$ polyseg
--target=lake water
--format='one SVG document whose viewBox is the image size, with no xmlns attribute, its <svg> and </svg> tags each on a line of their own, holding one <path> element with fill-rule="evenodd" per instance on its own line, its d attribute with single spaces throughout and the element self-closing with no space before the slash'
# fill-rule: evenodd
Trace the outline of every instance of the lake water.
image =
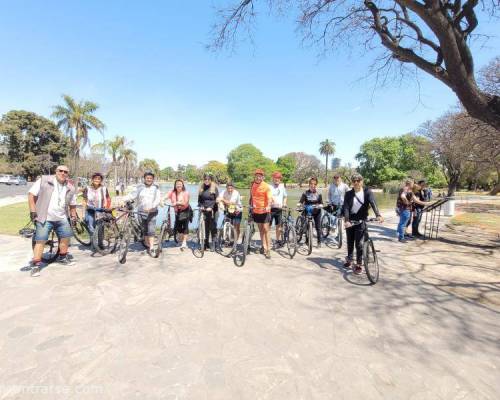
<svg viewBox="0 0 500 400">
<path fill-rule="evenodd" d="M 379 209 L 392 209 L 395 207 L 396 195 L 377 192 L 376 191 L 375 196 Z M 199 186 L 189 184 L 185 186 L 190 195 L 190 204 L 193 209 L 197 208 Z M 288 204 L 293 205 L 297 204 L 302 194 L 307 188 L 303 187 L 302 189 L 288 189 Z M 173 189 L 173 184 L 160 184 L 160 189 L 163 197 L 171 190 Z M 242 202 L 244 205 L 248 204 L 249 189 L 241 189 L 239 191 L 242 197 Z M 165 219 L 167 207 L 159 210 L 159 217 L 157 221 L 159 225 Z M 195 210 L 195 213 L 192 224 L 190 224 L 190 229 L 196 229 L 197 213 Z M 325 204 L 327 197 L 327 190 L 322 190 L 323 197 Z M 221 191 L 225 190 L 224 185 L 218 189 Z M 221 223 L 222 215 L 219 215 L 219 224 Z M 172 224 L 174 221 L 174 215 L 172 211 Z"/>
</svg>

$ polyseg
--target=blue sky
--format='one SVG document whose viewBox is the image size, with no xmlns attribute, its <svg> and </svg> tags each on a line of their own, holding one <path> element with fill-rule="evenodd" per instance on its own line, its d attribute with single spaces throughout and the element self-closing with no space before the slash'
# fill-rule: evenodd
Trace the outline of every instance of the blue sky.
<svg viewBox="0 0 500 400">
<path fill-rule="evenodd" d="M 97 115 L 107 124 L 106 136 L 123 135 L 132 140 L 140 158 L 155 158 L 162 166 L 192 163 L 200 165 L 212 159 L 226 161 L 227 152 L 241 143 L 253 143 L 272 159 L 291 151 L 303 151 L 318 155 L 318 142 L 329 137 L 337 143 L 337 154 L 344 162 L 353 160 L 362 142 L 376 136 L 398 135 L 414 130 L 423 122 L 437 117 L 456 103 L 453 92 L 439 82 L 420 73 L 420 103 L 417 85 L 412 81 L 378 90 L 372 97 L 372 81 L 359 81 L 373 60 L 370 55 L 360 58 L 356 50 L 349 58 L 342 50 L 318 62 L 318 49 L 303 49 L 292 18 L 278 19 L 261 15 L 254 36 L 254 45 L 241 44 L 234 55 L 224 52 L 214 54 L 206 49 L 215 15 L 212 2 L 199 0 L 188 2 L 179 0 L 139 2 L 135 1 L 20 1 L 14 2 L 3 1 L 0 17 L 0 115 L 12 109 L 23 109 L 50 116 L 52 105 L 59 103 L 61 94 L 66 93 L 76 98 L 96 101 L 101 107 Z M 495 34 L 482 49 L 479 43 L 473 46 L 477 69 L 500 52 L 500 28 L 492 22 L 481 22 L 479 32 Z M 99 135 L 91 134 L 92 142 L 100 141 Z"/>
</svg>

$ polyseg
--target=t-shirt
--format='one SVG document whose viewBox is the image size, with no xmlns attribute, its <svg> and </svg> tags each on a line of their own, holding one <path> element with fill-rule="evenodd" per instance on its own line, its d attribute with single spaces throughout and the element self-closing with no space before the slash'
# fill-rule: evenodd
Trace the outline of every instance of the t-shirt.
<svg viewBox="0 0 500 400">
<path fill-rule="evenodd" d="M 284 204 L 284 200 L 287 196 L 286 188 L 285 187 L 283 183 L 280 183 L 277 187 L 274 183 L 269 186 L 271 186 L 272 198 L 272 202 L 271 207 L 274 208 L 282 208 Z"/>
<path fill-rule="evenodd" d="M 109 208 L 111 204 L 111 200 L 108 191 L 106 187 L 101 186 L 96 189 L 92 186 L 87 186 L 84 190 L 82 194 L 83 198 L 87 201 L 87 205 L 96 208 Z"/>
<path fill-rule="evenodd" d="M 412 202 L 413 194 L 411 190 L 407 190 L 407 188 L 403 188 L 399 190 L 399 191 L 396 205 L 399 210 L 411 210 L 413 201 Z M 407 205 L 401 198 L 402 194 L 407 200 Z"/>
<path fill-rule="evenodd" d="M 230 195 L 227 190 L 225 190 L 220 194 L 219 198 L 221 199 L 221 198 L 236 206 L 236 210 L 241 212 L 242 210 L 241 196 L 239 192 L 237 190 L 233 189 L 233 191 Z"/>
<path fill-rule="evenodd" d="M 364 195 L 364 190 L 360 190 L 359 192 L 354 191 L 354 195 L 353 202 L 351 209 L 351 214 L 356 214 L 360 209 L 364 203 L 365 202 Z"/>
<path fill-rule="evenodd" d="M 181 211 L 186 210 L 189 206 L 189 193 L 187 190 L 181 191 L 178 196 L 177 193 L 174 189 L 167 194 L 167 197 L 171 202 L 174 206 L 175 211 Z M 185 204 L 183 205 L 179 205 L 175 206 L 176 201 L 181 201 Z"/>
<path fill-rule="evenodd" d="M 62 221 L 67 219 L 66 210 L 66 194 L 69 189 L 68 188 L 67 183 L 63 184 L 60 184 L 55 177 L 53 178 L 54 188 L 50 200 L 47 213 L 47 221 Z M 29 191 L 29 193 L 33 194 L 34 196 L 38 196 L 41 186 L 41 178 L 39 178 L 33 185 Z M 77 206 L 76 198 L 75 194 L 71 197 L 69 205 L 73 206 Z"/>
<path fill-rule="evenodd" d="M 157 185 L 153 184 L 149 186 L 142 184 L 134 189 L 131 193 L 124 197 L 123 201 L 128 201 L 132 200 L 137 202 L 136 204 L 138 211 L 153 210 L 157 208 L 161 200 L 161 194 L 159 189 Z"/>
<path fill-rule="evenodd" d="M 337 185 L 333 183 L 329 186 L 328 195 L 328 201 L 338 206 L 342 205 L 344 201 L 345 194 L 349 189 L 348 185 L 343 182 L 341 184 L 337 186 Z"/>
<path fill-rule="evenodd" d="M 251 187 L 251 196 L 253 211 L 254 214 L 263 214 L 268 213 L 265 208 L 269 207 L 272 201 L 272 194 L 271 187 L 265 182 L 263 181 L 259 184 L 254 182 Z"/>
</svg>

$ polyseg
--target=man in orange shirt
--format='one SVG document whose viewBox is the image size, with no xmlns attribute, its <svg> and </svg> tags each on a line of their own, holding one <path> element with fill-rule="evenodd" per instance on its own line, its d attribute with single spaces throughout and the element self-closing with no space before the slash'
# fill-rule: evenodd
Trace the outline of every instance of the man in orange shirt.
<svg viewBox="0 0 500 400">
<path fill-rule="evenodd" d="M 268 260 L 270 257 L 270 230 L 272 194 L 271 186 L 264 182 L 264 171 L 261 169 L 256 169 L 254 180 L 251 187 L 251 194 L 249 203 L 252 208 L 254 222 L 257 222 L 262 244 L 262 251 Z"/>
</svg>

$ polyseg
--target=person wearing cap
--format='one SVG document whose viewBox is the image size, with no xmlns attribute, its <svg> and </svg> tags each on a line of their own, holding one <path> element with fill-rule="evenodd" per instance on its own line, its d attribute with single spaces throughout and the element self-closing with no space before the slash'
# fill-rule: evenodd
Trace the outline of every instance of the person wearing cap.
<svg viewBox="0 0 500 400">
<path fill-rule="evenodd" d="M 276 240 L 278 246 L 282 246 L 281 220 L 282 216 L 283 207 L 287 207 L 287 192 L 285 187 L 283 183 L 281 182 L 282 176 L 281 172 L 277 171 L 272 174 L 273 182 L 271 186 L 272 195 L 271 212 L 271 224 L 274 222 L 276 229 Z"/>
<path fill-rule="evenodd" d="M 336 212 L 337 210 L 341 209 L 344 201 L 345 193 L 349 190 L 349 186 L 343 182 L 341 176 L 338 174 L 334 174 L 333 181 L 330 185 L 328 191 L 328 202 L 331 207 L 332 212 Z"/>
<path fill-rule="evenodd" d="M 217 208 L 217 199 L 219 194 L 217 185 L 214 181 L 213 176 L 209 173 L 205 173 L 203 177 L 203 181 L 199 188 L 198 197 L 198 206 L 204 214 L 205 218 L 205 250 L 210 248 L 211 252 L 215 251 L 215 242 L 217 234 L 216 218 Z M 209 241 L 209 236 L 211 233 L 211 241 Z"/>
<path fill-rule="evenodd" d="M 254 222 L 257 223 L 261 239 L 262 245 L 261 251 L 268 260 L 270 257 L 270 227 L 271 215 L 272 193 L 271 186 L 264 182 L 264 171 L 260 168 L 255 170 L 254 176 L 254 180 L 251 187 L 249 203 L 251 208 Z"/>
<path fill-rule="evenodd" d="M 154 184 L 155 174 L 151 171 L 146 171 L 143 176 L 144 180 L 142 184 L 137 185 L 135 189 L 130 193 L 122 198 L 122 204 L 129 201 L 134 201 L 137 209 L 140 221 L 144 234 L 144 241 L 146 245 L 148 254 L 152 249 L 153 251 L 156 226 L 156 218 L 158 214 L 158 209 L 161 199 L 161 193 L 158 185 Z"/>
<path fill-rule="evenodd" d="M 240 228 L 242 217 L 242 207 L 241 196 L 239 192 L 234 188 L 234 184 L 229 180 L 226 184 L 226 190 L 221 192 L 217 200 L 224 207 L 222 207 L 225 211 L 231 220 L 236 232 L 236 239 L 237 241 L 240 233 Z"/>
<path fill-rule="evenodd" d="M 96 209 L 101 208 L 109 209 L 111 206 L 111 199 L 107 188 L 103 184 L 103 175 L 96 171 L 91 178 L 91 184 L 85 187 L 82 194 L 82 202 L 85 216 L 84 219 L 89 229 L 90 234 L 93 234 L 95 228 L 96 218 Z"/>
<path fill-rule="evenodd" d="M 362 248 L 366 225 L 364 221 L 368 218 L 368 213 L 370 205 L 379 222 L 383 222 L 383 218 L 378 209 L 373 192 L 368 188 L 363 188 L 363 177 L 359 174 L 354 174 L 351 179 L 353 188 L 347 192 L 344 199 L 343 212 L 345 223 L 348 253 L 344 265 L 347 269 L 351 266 L 353 258 L 354 246 L 356 247 L 356 263 L 353 267 L 353 272 L 359 275 L 362 271 L 362 257 L 363 253 Z M 350 221 L 363 221 L 363 224 L 352 225 Z"/>
<path fill-rule="evenodd" d="M 30 218 L 35 224 L 35 245 L 33 251 L 33 258 L 31 264 L 31 276 L 36 277 L 40 275 L 40 270 L 44 266 L 42 259 L 45 243 L 48 239 L 51 232 L 55 231 L 59 241 L 59 254 L 56 261 L 61 264 L 68 266 L 75 264 L 68 255 L 70 239 L 73 235 L 69 220 L 74 221 L 76 218 L 76 188 L 69 181 L 69 168 L 65 165 L 59 165 L 56 169 L 55 175 L 46 175 L 42 176 L 33 184 L 28 193 L 28 203 L 30 211 Z"/>
<path fill-rule="evenodd" d="M 321 246 L 321 209 L 323 205 L 322 195 L 317 189 L 318 181 L 316 177 L 311 177 L 309 180 L 309 189 L 304 192 L 301 197 L 299 201 L 299 205 L 306 206 L 318 206 L 312 210 L 312 215 L 317 235 L 317 247 L 320 248 Z"/>
</svg>

